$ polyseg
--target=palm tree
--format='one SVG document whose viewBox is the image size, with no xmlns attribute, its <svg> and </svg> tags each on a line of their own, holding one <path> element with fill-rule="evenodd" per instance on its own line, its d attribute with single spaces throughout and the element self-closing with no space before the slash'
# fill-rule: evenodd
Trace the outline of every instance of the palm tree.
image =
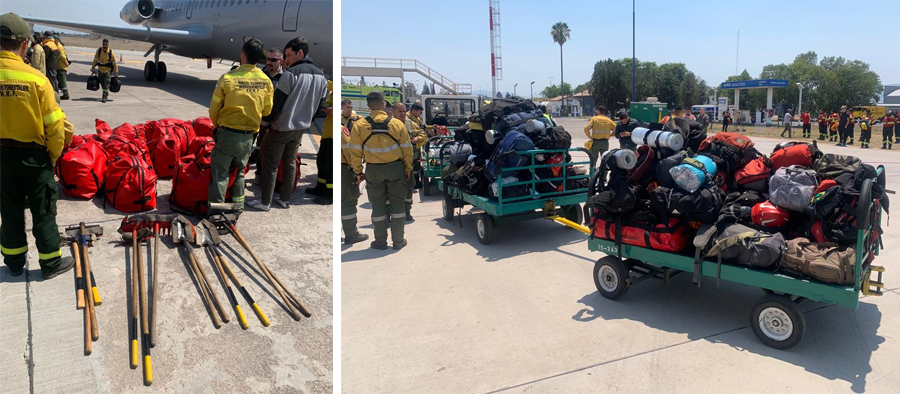
<svg viewBox="0 0 900 394">
<path fill-rule="evenodd" d="M 563 86 L 563 50 L 562 52 L 563 45 L 570 37 L 570 30 L 568 25 L 564 22 L 557 22 L 552 26 L 551 31 L 551 36 L 554 42 L 559 44 L 560 48 L 560 62 L 561 72 L 560 85 L 561 91 Z M 562 92 L 563 102 L 565 97 L 565 92 Z"/>
</svg>

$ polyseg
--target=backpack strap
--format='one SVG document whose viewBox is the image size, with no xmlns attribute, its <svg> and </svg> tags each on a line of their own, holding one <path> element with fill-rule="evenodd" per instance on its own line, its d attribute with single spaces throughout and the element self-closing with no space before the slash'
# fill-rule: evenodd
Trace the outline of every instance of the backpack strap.
<svg viewBox="0 0 900 394">
<path fill-rule="evenodd" d="M 393 118 L 389 114 L 384 122 L 377 122 L 370 116 L 366 116 L 365 120 L 369 123 L 372 127 L 370 135 L 366 137 L 366 138 L 361 145 L 366 146 L 367 142 L 375 135 L 382 135 L 387 136 L 395 142 L 399 146 L 401 145 L 398 139 L 397 139 L 389 133 L 388 125 Z"/>
</svg>

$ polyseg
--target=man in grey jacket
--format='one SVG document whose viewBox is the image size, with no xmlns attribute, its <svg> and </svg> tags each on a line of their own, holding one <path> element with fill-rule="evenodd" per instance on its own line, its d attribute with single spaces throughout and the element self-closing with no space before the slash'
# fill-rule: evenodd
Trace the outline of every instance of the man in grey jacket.
<svg viewBox="0 0 900 394">
<path fill-rule="evenodd" d="M 247 206 L 267 212 L 272 204 L 279 162 L 283 162 L 280 198 L 275 198 L 275 202 L 283 208 L 289 208 L 291 196 L 294 190 L 294 182 L 296 171 L 295 162 L 304 133 L 310 126 L 314 116 L 322 106 L 327 94 L 327 79 L 308 56 L 309 44 L 304 38 L 296 37 L 287 43 L 284 48 L 285 62 L 291 66 L 286 69 L 275 88 L 273 108 L 271 114 L 262 118 L 263 125 L 269 125 L 269 130 L 261 142 L 260 159 L 262 166 L 262 195 L 260 200 L 247 201 Z"/>
<path fill-rule="evenodd" d="M 699 111 L 699 115 L 697 118 L 697 122 L 700 123 L 702 130 L 703 133 L 706 133 L 710 123 L 710 118 L 708 114 L 706 113 L 705 108 L 701 107 Z"/>
</svg>

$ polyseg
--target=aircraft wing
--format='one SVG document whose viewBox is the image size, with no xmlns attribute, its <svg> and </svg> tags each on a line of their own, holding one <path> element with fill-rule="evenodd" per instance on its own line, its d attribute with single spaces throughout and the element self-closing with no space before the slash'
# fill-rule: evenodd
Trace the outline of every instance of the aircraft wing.
<svg viewBox="0 0 900 394">
<path fill-rule="evenodd" d="M 185 44 L 194 39 L 201 38 L 207 38 L 208 34 L 201 26 L 197 25 L 185 30 L 152 28 L 148 26 L 113 26 L 78 22 L 61 20 L 27 17 L 22 17 L 26 22 L 59 27 L 79 31 L 111 36 L 117 38 L 156 43 L 162 43 L 168 45 L 176 45 Z"/>
</svg>

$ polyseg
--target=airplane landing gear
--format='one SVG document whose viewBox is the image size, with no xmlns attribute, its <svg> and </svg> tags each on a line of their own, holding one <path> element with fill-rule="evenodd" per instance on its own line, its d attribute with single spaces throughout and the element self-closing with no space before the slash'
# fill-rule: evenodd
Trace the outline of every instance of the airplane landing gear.
<svg viewBox="0 0 900 394">
<path fill-rule="evenodd" d="M 146 81 L 153 81 L 156 77 L 157 69 L 156 64 L 152 61 L 146 61 L 144 68 L 144 77 Z"/>
<path fill-rule="evenodd" d="M 145 57 L 154 51 L 154 61 L 146 61 L 144 69 L 144 77 L 146 81 L 151 81 L 155 80 L 159 82 L 165 82 L 167 75 L 167 68 L 165 63 L 159 61 L 159 56 L 163 48 L 162 46 L 157 44 L 152 47 L 145 56 Z"/>
<path fill-rule="evenodd" d="M 156 80 L 159 82 L 163 82 L 166 80 L 167 72 L 166 64 L 164 62 L 160 62 L 157 64 L 156 71 Z"/>
</svg>

